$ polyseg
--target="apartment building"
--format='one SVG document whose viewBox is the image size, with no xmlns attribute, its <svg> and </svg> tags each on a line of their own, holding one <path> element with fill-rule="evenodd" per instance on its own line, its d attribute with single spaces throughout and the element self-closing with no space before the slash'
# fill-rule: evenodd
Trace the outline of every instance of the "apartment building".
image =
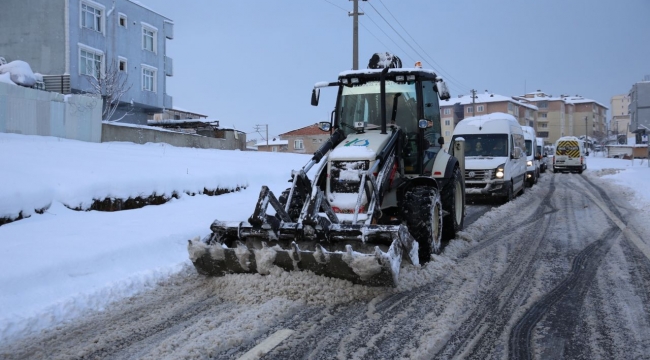
<svg viewBox="0 0 650 360">
<path fill-rule="evenodd" d="M 534 105 L 538 108 L 537 117 L 537 135 L 545 139 L 545 143 L 553 143 L 559 138 L 563 136 L 587 136 L 591 138 L 598 138 L 603 137 L 607 134 L 606 119 L 607 107 L 593 100 L 582 97 L 578 95 L 574 96 L 562 95 L 555 97 L 540 90 L 516 97 L 516 98 Z"/>
<path fill-rule="evenodd" d="M 487 92 L 471 95 L 460 95 L 456 98 L 441 101 L 440 104 L 442 132 L 446 143 L 449 143 L 455 126 L 459 121 L 467 117 L 483 115 L 497 112 L 501 112 L 510 114 L 517 118 L 520 124 L 535 127 L 537 116 L 537 108 L 535 105 L 506 96 Z"/>
<path fill-rule="evenodd" d="M 650 133 L 650 75 L 646 75 L 643 81 L 635 83 L 632 87 L 629 93 L 630 102 L 629 106 L 630 124 L 631 131 L 641 130 L 646 134 Z"/>
<path fill-rule="evenodd" d="M 100 77 L 112 68 L 117 68 L 126 80 L 124 88 L 129 90 L 121 97 L 120 106 L 111 119 L 123 118 L 122 122 L 145 124 L 151 115 L 172 107 L 172 97 L 167 94 L 166 77 L 173 75 L 172 60 L 166 56 L 166 40 L 173 39 L 173 21 L 134 0 L 3 0 L 0 15 L 0 53 L 7 61 L 22 60 L 30 64 L 33 70 L 44 75 L 46 89 L 63 93 L 81 93 L 92 92 L 92 78 Z"/>
<path fill-rule="evenodd" d="M 627 143 L 627 138 L 634 136 L 630 131 L 630 113 L 629 115 L 630 97 L 628 94 L 614 95 L 610 100 L 611 118 L 609 128 L 609 134 L 614 136 L 617 140 L 617 142 L 623 144 Z"/>
</svg>

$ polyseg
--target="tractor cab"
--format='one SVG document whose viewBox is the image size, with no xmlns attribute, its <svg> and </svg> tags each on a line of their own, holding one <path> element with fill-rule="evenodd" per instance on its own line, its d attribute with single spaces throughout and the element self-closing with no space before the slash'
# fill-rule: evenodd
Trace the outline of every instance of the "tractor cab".
<svg viewBox="0 0 650 360">
<path fill-rule="evenodd" d="M 442 148 L 444 141 L 441 132 L 441 123 L 439 105 L 439 98 L 446 99 L 449 95 L 445 84 L 431 71 L 418 68 L 385 68 L 343 72 L 339 75 L 338 82 L 326 84 L 339 86 L 332 127 L 341 129 L 347 136 L 369 132 L 379 132 L 383 134 L 401 130 L 401 147 L 404 173 L 415 175 L 430 173 L 434 157 Z M 316 104 L 318 95 L 315 91 Z"/>
</svg>

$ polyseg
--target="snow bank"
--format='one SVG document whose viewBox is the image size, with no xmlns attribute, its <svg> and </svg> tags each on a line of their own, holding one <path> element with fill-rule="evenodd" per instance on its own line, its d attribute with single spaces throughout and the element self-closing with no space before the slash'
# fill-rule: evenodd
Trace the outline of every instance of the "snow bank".
<svg viewBox="0 0 650 360">
<path fill-rule="evenodd" d="M 36 77 L 32 70 L 30 66 L 27 62 L 19 60 L 15 60 L 7 64 L 0 66 L 0 74 L 10 73 L 11 82 L 12 80 L 15 84 L 31 87 L 36 83 Z"/>
</svg>

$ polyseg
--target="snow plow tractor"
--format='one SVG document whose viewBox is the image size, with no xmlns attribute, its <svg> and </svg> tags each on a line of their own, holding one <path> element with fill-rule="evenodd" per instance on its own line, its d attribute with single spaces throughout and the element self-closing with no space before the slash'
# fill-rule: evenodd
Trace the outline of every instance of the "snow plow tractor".
<svg viewBox="0 0 650 360">
<path fill-rule="evenodd" d="M 396 286 L 403 258 L 415 265 L 429 261 L 432 254 L 440 253 L 445 242 L 453 238 L 463 226 L 465 217 L 464 152 L 462 140 L 457 142 L 447 151 L 443 150 L 444 139 L 441 135 L 439 99 L 449 99 L 449 93 L 445 84 L 434 72 L 420 67 L 408 68 L 394 67 L 397 62 L 374 62 L 376 68 L 342 72 L 335 82 L 316 83 L 312 95 L 312 105 L 318 105 L 320 89 L 326 87 L 338 87 L 336 106 L 330 121 L 319 124 L 321 130 L 330 132 L 330 137 L 303 168 L 292 172 L 289 188 L 277 195 L 264 185 L 252 215 L 247 221 L 214 221 L 211 226 L 212 233 L 203 239 L 190 240 L 187 248 L 198 273 L 218 277 L 230 273 L 254 273 L 267 274 L 273 265 L 289 271 L 308 270 L 317 274 L 374 286 Z"/>
</svg>

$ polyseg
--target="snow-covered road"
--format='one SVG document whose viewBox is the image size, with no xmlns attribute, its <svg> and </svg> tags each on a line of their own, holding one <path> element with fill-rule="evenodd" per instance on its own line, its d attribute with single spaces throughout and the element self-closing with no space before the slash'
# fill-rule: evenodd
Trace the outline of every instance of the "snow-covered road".
<svg viewBox="0 0 650 360">
<path fill-rule="evenodd" d="M 582 174 L 545 174 L 537 185 L 512 202 L 487 211 L 477 219 L 432 262 L 421 268 L 403 268 L 400 287 L 394 289 L 365 287 L 309 274 L 277 271 L 268 276 L 241 274 L 209 279 L 198 275 L 191 266 L 160 282 L 154 289 L 88 314 L 81 319 L 0 347 L 0 357 L 9 359 L 40 358 L 237 359 L 277 332 L 288 328 L 294 332 L 263 357 L 269 359 L 336 358 L 340 359 L 513 358 L 642 358 L 650 353 L 650 233 L 643 228 L 649 214 L 629 205 L 635 199 L 598 177 L 598 171 Z"/>
</svg>

